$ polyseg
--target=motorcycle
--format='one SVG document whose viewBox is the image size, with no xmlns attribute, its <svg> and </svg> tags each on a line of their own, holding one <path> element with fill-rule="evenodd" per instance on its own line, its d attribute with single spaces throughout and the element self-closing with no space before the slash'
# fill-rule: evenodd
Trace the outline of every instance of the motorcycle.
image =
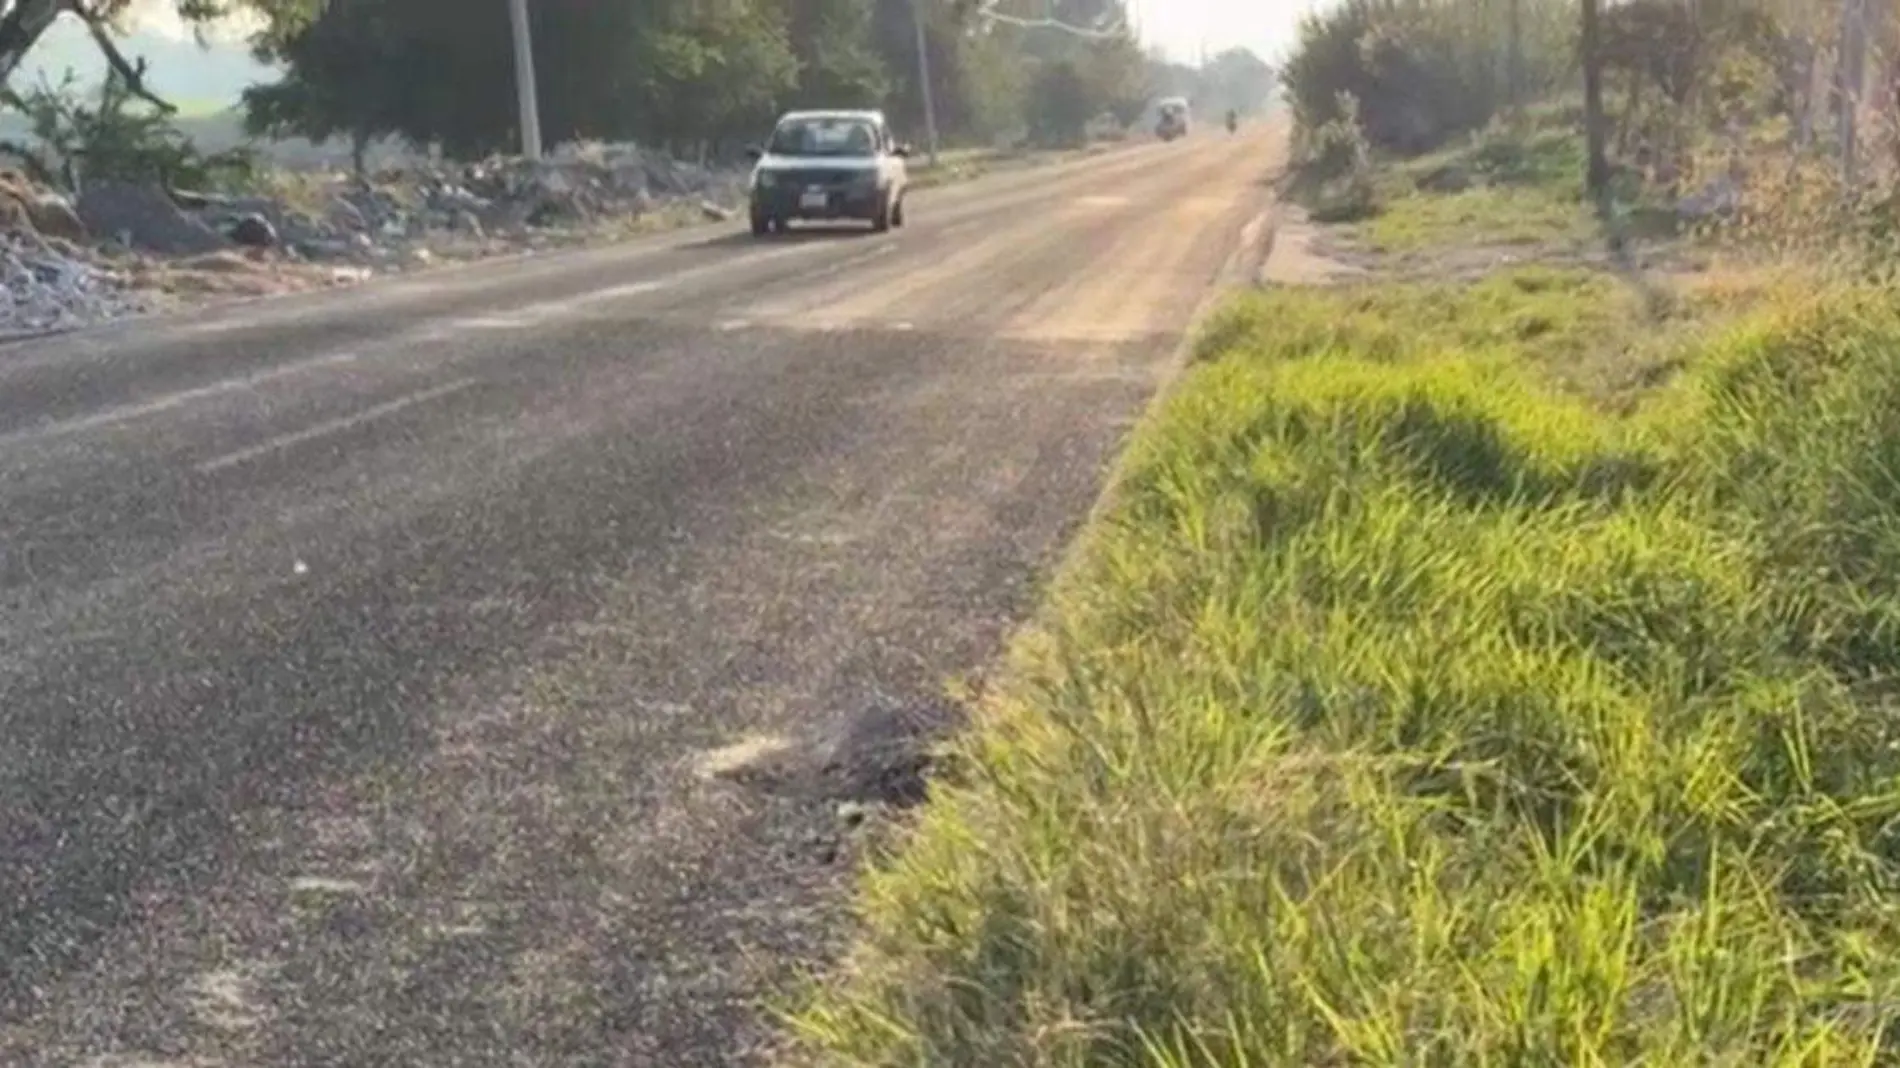
<svg viewBox="0 0 1900 1068">
<path fill-rule="evenodd" d="M 1237 112 L 1230 110 L 1226 116 L 1226 126 L 1230 134 L 1237 132 L 1238 120 Z"/>
</svg>

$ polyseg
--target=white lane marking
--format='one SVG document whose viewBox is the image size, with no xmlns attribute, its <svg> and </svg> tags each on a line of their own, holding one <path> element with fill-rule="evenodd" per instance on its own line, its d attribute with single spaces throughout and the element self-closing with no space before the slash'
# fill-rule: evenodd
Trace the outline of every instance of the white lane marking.
<svg viewBox="0 0 1900 1068">
<path fill-rule="evenodd" d="M 110 426 L 165 412 L 192 402 L 236 391 L 250 389 L 274 380 L 326 367 L 354 362 L 360 358 L 355 352 L 341 352 L 304 360 L 255 374 L 221 381 L 161 396 L 148 401 L 120 406 L 87 416 L 26 428 L 0 437 L 0 446 L 21 440 L 61 436 Z"/>
<path fill-rule="evenodd" d="M 504 314 L 489 314 L 453 319 L 425 328 L 415 339 L 426 343 L 443 341 L 469 330 L 512 330 L 531 329 L 570 315 L 591 304 L 659 291 L 675 284 L 671 278 L 643 281 L 595 290 L 580 296 L 531 304 Z"/>
<path fill-rule="evenodd" d="M 446 341 L 469 331 L 529 329 L 581 310 L 592 304 L 660 291 L 699 276 L 739 268 L 784 257 L 802 255 L 832 247 L 820 242 L 782 247 L 728 261 L 720 261 L 682 270 L 665 277 L 607 287 L 574 297 L 525 305 L 519 308 L 436 323 L 364 344 L 379 348 Z M 97 429 L 167 411 L 228 392 L 252 388 L 282 377 L 363 359 L 359 352 L 342 352 L 308 359 L 246 376 L 229 379 L 70 420 L 25 428 L 0 435 L 0 446 Z M 186 325 L 183 331 L 219 332 L 247 327 L 269 328 L 271 318 Z M 431 293 L 431 287 L 421 285 L 414 292 Z M 872 251 L 874 257 L 890 249 Z M 439 281 L 433 288 L 445 288 Z"/>
<path fill-rule="evenodd" d="M 240 329 L 250 324 L 241 318 L 217 320 L 204 320 L 179 325 L 178 332 L 181 336 L 198 337 L 230 332 Z"/>
<path fill-rule="evenodd" d="M 468 389 L 478 382 L 475 378 L 466 378 L 386 402 L 352 415 L 331 420 L 301 431 L 277 437 L 258 444 L 196 465 L 199 474 L 209 474 L 231 468 L 280 450 L 357 427 L 387 417 L 414 406 Z"/>
<path fill-rule="evenodd" d="M 466 330 L 528 329 L 583 312 L 594 305 L 675 288 L 681 283 L 705 275 L 728 271 L 784 257 L 807 254 L 823 247 L 818 242 L 784 247 L 730 261 L 720 261 L 678 271 L 662 277 L 607 287 L 566 298 L 529 304 L 500 314 L 490 314 L 451 320 L 425 330 L 421 336 L 423 341 L 440 341 Z"/>
<path fill-rule="evenodd" d="M 464 328 L 476 330 L 498 330 L 521 329 L 533 325 L 533 320 L 520 316 L 482 316 L 461 320 L 458 325 Z"/>
</svg>

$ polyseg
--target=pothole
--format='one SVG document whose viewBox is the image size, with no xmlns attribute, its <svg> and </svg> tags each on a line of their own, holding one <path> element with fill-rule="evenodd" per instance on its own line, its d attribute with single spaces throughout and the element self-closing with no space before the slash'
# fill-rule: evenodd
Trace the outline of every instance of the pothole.
<svg viewBox="0 0 1900 1068">
<path fill-rule="evenodd" d="M 967 713 L 961 705 L 943 696 L 920 699 L 877 698 L 849 717 L 821 748 L 820 785 L 827 800 L 906 808 L 922 803 L 928 795 L 929 780 L 939 763 L 938 745 L 966 723 Z"/>
<path fill-rule="evenodd" d="M 857 812 L 867 808 L 909 808 L 926 800 L 930 777 L 938 766 L 938 745 L 964 724 L 966 715 L 962 706 L 946 697 L 901 699 L 879 696 L 809 738 L 797 739 L 774 735 L 753 735 L 702 753 L 691 764 L 702 779 L 730 782 L 777 795 L 836 805 L 842 811 Z"/>
</svg>

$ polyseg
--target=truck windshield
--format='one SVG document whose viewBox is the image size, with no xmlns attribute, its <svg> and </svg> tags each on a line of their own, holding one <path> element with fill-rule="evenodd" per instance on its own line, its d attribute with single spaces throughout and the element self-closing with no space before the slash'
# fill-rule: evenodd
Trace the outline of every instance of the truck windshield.
<svg viewBox="0 0 1900 1068">
<path fill-rule="evenodd" d="M 874 125 L 863 120 L 844 118 L 801 118 L 782 121 L 772 135 L 767 149 L 774 155 L 795 156 L 871 156 L 876 154 L 877 134 Z"/>
</svg>

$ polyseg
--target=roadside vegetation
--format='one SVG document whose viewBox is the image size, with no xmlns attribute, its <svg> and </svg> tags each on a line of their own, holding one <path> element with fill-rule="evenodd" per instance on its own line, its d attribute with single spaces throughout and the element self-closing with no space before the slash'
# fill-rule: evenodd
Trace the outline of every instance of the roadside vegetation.
<svg viewBox="0 0 1900 1068">
<path fill-rule="evenodd" d="M 963 752 L 958 784 L 939 793 L 905 852 L 866 883 L 866 940 L 845 981 L 800 1023 L 820 1045 L 866 1063 L 1235 1064 L 1354 1063 L 1869 1063 L 1900 987 L 1892 906 L 1900 752 L 1891 706 L 1897 612 L 1900 318 L 1876 292 L 1761 293 L 1762 309 L 1716 329 L 1686 309 L 1652 333 L 1624 290 L 1591 274 L 1528 270 L 1473 286 L 1274 293 L 1237 303 L 1216 330 L 1229 340 L 1188 376 L 1133 444 L 1111 513 L 1096 526 Z"/>
<path fill-rule="evenodd" d="M 946 146 L 1048 150 L 1080 146 L 1104 122 L 1122 130 L 1141 119 L 1154 96 L 1180 93 L 1206 111 L 1258 111 L 1273 88 L 1273 70 L 1246 49 L 1230 50 L 1196 67 L 1142 49 L 1122 0 L 1025 0 L 914 4 L 907 0 L 734 0 L 720 4 L 658 0 L 638 5 L 557 5 L 537 10 L 533 29 L 543 132 L 548 148 L 572 141 L 632 142 L 697 162 L 732 162 L 785 109 L 799 107 L 882 107 L 908 141 L 926 140 L 917 48 L 926 48 L 938 130 Z M 13 0 L 0 30 L 0 103 L 0 137 L 13 138 L 48 106 L 83 107 L 88 85 L 30 85 L 15 73 L 55 17 L 67 11 L 87 24 L 113 75 L 113 90 L 149 109 L 154 120 L 186 125 L 218 142 L 301 138 L 341 146 L 361 174 L 391 143 L 467 161 L 520 148 L 507 5 L 484 9 L 474 19 L 459 0 L 241 0 L 232 4 L 176 3 L 180 16 L 202 27 L 249 34 L 246 44 L 281 77 L 246 89 L 242 102 L 226 102 L 227 129 L 215 130 L 198 101 L 190 114 L 148 89 L 143 62 L 128 61 L 117 44 L 130 0 L 75 6 L 56 0 Z M 242 25 L 216 21 L 233 10 L 247 17 Z"/>
<path fill-rule="evenodd" d="M 1204 327 L 1195 361 L 1133 438 L 1110 495 L 988 693 L 919 820 L 864 878 L 857 950 L 790 1017 L 804 1054 L 817 1063 L 1115 1065 L 1467 1064 L 1842 1065 L 1890 1062 L 1900 996 L 1900 719 L 1900 296 L 1887 279 L 1895 172 L 1877 124 L 1844 146 L 1821 98 L 1789 93 L 1783 58 L 1807 56 L 1806 84 L 1827 84 L 1834 31 L 1817 6 L 1703 3 L 1704 23 L 1681 23 L 1674 3 L 1642 0 L 1596 13 L 1614 110 L 1575 102 L 1577 4 L 1524 1 L 1518 59 L 1493 44 L 1504 2 L 1344 3 L 1311 21 L 1287 78 L 1300 129 L 1288 195 L 1308 208 L 1319 245 L 1363 268 L 1352 284 L 1278 287 L 1237 297 Z M 1690 84 L 1648 85 L 1656 68 L 1618 54 L 1652 40 Z M 1592 112 L 1605 151 L 1599 188 L 1589 188 Z"/>
</svg>

